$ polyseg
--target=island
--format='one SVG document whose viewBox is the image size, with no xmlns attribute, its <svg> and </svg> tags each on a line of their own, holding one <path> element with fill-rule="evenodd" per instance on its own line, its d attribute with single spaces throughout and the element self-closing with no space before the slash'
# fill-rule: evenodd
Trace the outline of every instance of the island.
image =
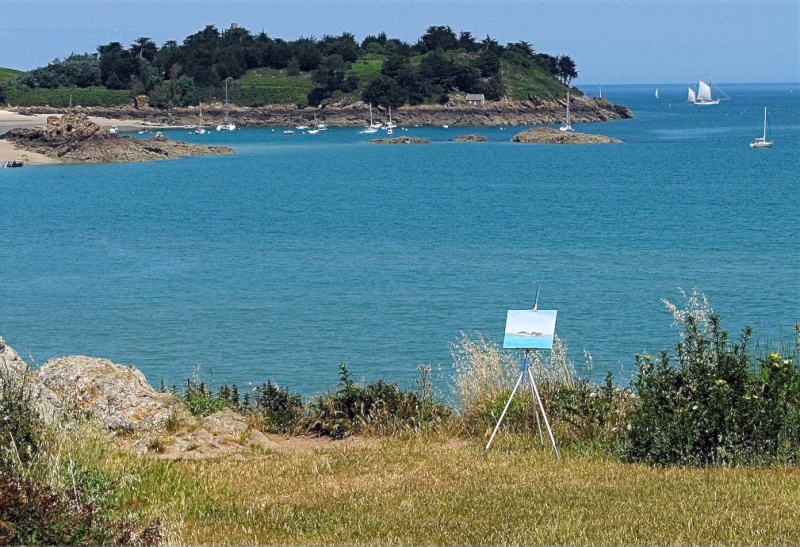
<svg viewBox="0 0 800 547">
<path fill-rule="evenodd" d="M 590 144 L 617 143 L 624 142 L 617 139 L 605 136 L 568 131 L 563 131 L 546 127 L 539 127 L 520 132 L 512 138 L 512 142 L 543 144 Z"/>
</svg>

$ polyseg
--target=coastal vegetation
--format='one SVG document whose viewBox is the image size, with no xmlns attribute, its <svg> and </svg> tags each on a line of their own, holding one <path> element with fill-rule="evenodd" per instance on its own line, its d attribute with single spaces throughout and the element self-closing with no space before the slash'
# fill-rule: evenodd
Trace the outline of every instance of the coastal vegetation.
<svg viewBox="0 0 800 547">
<path fill-rule="evenodd" d="M 162 431 L 146 439 L 146 455 L 129 451 L 131 431 L 110 436 L 78 409 L 47 425 L 38 418 L 34 387 L 26 375 L 12 375 L 0 364 L 0 543 L 273 544 L 460 544 L 667 544 L 799 544 L 800 532 L 793 517 L 800 509 L 796 488 L 800 477 L 800 329 L 790 343 L 780 342 L 752 351 L 749 328 L 734 344 L 703 296 L 694 292 L 682 307 L 666 302 L 681 333 L 673 355 L 636 356 L 637 372 L 629 387 L 618 386 L 609 373 L 600 385 L 578 377 L 562 341 L 557 339 L 549 356 L 538 353 L 530 364 L 560 447 L 561 460 L 540 440 L 535 404 L 527 388 L 517 393 L 491 451 L 483 450 L 521 368 L 516 356 L 480 336 L 463 336 L 453 344 L 452 404 L 443 404 L 432 384 L 429 367 L 419 367 L 419 378 L 410 391 L 383 380 L 361 386 L 342 364 L 336 389 L 303 402 L 300 396 L 270 382 L 245 388 L 225 384 L 213 389 L 197 376 L 187 381 L 184 388 L 161 386 L 181 399 L 191 414 L 171 413 Z M 216 458 L 191 458 L 192 446 L 177 461 L 160 458 L 178 431 L 195 429 L 195 417 L 218 415 L 222 410 L 245 414 L 252 430 L 282 435 L 290 447 L 248 445 L 244 434 L 238 452 Z M 327 444 L 291 445 L 291 439 L 335 438 Z"/>
<path fill-rule="evenodd" d="M 211 25 L 179 42 L 170 39 L 159 47 L 148 37 L 140 37 L 127 47 L 120 42 L 99 45 L 96 52 L 70 55 L 28 72 L 0 71 L 0 98 L 16 106 L 68 107 L 69 100 L 86 107 L 130 104 L 135 96 L 146 95 L 149 105 L 164 108 L 222 100 L 227 82 L 231 102 L 243 106 L 293 104 L 299 107 L 327 105 L 345 101 L 367 101 L 383 107 L 447 103 L 454 94 L 483 94 L 488 101 L 540 99 L 550 100 L 562 97 L 578 72 L 574 61 L 567 55 L 554 56 L 536 51 L 526 40 L 503 45 L 489 36 L 479 39 L 464 31 L 457 34 L 448 26 L 430 26 L 414 45 L 382 34 L 371 35 L 358 42 L 353 34 L 345 32 L 338 36 L 302 37 L 289 42 L 234 25 L 222 31 Z"/>
</svg>

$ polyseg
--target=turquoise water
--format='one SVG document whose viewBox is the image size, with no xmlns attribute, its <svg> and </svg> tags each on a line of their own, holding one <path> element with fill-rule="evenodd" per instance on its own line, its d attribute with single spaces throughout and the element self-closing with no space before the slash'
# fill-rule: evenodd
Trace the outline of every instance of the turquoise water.
<svg viewBox="0 0 800 547">
<path fill-rule="evenodd" d="M 353 128 L 287 136 L 279 129 L 251 129 L 194 136 L 185 130 L 164 132 L 173 139 L 233 145 L 237 155 L 121 165 L 48 166 L 0 170 L 0 337 L 37 364 L 51 357 L 81 353 L 139 367 L 152 383 L 180 383 L 197 370 L 209 381 L 239 383 L 273 381 L 307 395 L 336 388 L 339 362 L 367 381 L 380 377 L 409 388 L 420 364 L 431 365 L 444 392 L 451 372 L 450 345 L 464 332 L 502 343 L 507 310 L 529 308 L 540 285 L 539 308 L 558 310 L 556 333 L 564 339 L 580 373 L 598 380 L 610 369 L 624 383 L 633 371 L 635 354 L 673 348 L 678 336 L 661 298 L 682 302 L 680 290 L 703 290 L 734 336 L 748 324 L 762 343 L 791 338 L 791 328 L 800 318 L 800 212 L 797 170 L 800 148 L 800 85 L 723 85 L 731 99 L 715 107 L 687 106 L 685 86 L 659 86 L 660 100 L 654 98 L 655 86 L 603 86 L 603 96 L 633 109 L 636 119 L 576 126 L 576 130 L 622 138 L 626 144 L 586 146 L 524 145 L 507 142 L 520 128 L 411 128 L 401 134 L 430 138 L 434 144 L 414 146 L 375 146 Z M 746 145 L 761 133 L 764 104 L 769 108 L 771 149 L 753 150 Z M 488 136 L 489 143 L 452 143 L 450 139 L 469 132 Z M 584 348 L 593 356 L 593 369 L 585 367 Z"/>
</svg>

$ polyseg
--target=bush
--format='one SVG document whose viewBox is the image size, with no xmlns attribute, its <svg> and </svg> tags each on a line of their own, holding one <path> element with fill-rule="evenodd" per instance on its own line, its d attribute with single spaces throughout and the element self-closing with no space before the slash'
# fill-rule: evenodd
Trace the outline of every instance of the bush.
<svg viewBox="0 0 800 547">
<path fill-rule="evenodd" d="M 300 394 L 293 394 L 286 388 L 282 388 L 269 381 L 261 387 L 254 388 L 252 397 L 253 405 L 253 410 L 262 416 L 265 431 L 283 434 L 296 429 L 303 414 L 303 406 Z"/>
<path fill-rule="evenodd" d="M 192 415 L 203 418 L 229 407 L 234 406 L 229 391 L 226 395 L 227 386 L 221 386 L 220 389 L 221 394 L 216 395 L 209 389 L 204 381 L 193 379 L 187 379 L 186 385 L 186 389 L 183 396 L 184 401 Z"/>
<path fill-rule="evenodd" d="M 356 383 L 344 364 L 340 364 L 339 390 L 335 393 L 312 398 L 308 406 L 308 413 L 305 419 L 307 431 L 336 438 L 341 438 L 357 432 L 368 433 L 392 434 L 410 430 L 418 430 L 428 426 L 434 426 L 449 415 L 449 410 L 443 405 L 433 400 L 429 387 L 429 368 L 423 367 L 419 368 L 422 378 L 418 383 L 418 392 L 401 391 L 396 384 L 391 384 L 380 379 L 373 383 L 363 386 Z"/>
<path fill-rule="evenodd" d="M 676 345 L 675 365 L 665 351 L 656 361 L 650 356 L 637 356 L 637 374 L 632 384 L 637 396 L 631 415 L 624 457 L 630 461 L 642 461 L 657 464 L 722 465 L 739 464 L 756 464 L 773 461 L 800 462 L 800 371 L 794 357 L 774 353 L 753 363 L 747 352 L 751 331 L 748 327 L 743 332 L 739 344 L 730 344 L 727 332 L 721 326 L 721 320 L 695 292 L 684 311 L 667 302 L 681 328 L 681 341 Z"/>
</svg>

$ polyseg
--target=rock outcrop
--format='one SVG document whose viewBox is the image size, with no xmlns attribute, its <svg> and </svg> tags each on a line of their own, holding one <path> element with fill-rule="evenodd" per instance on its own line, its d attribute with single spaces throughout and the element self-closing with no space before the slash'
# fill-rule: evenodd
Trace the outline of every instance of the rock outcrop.
<svg viewBox="0 0 800 547">
<path fill-rule="evenodd" d="M 391 138 L 386 138 L 374 139 L 368 142 L 382 144 L 426 144 L 431 142 L 430 140 L 422 138 L 416 138 L 404 136 L 399 137 Z"/>
<path fill-rule="evenodd" d="M 455 101 L 442 105 L 427 105 L 405 106 L 392 110 L 392 119 L 398 126 L 499 126 L 542 125 L 562 123 L 565 117 L 566 104 L 564 100 L 546 100 L 533 97 L 526 101 L 514 101 L 504 100 L 477 106 Z M 361 101 L 339 103 L 319 108 L 299 108 L 295 105 L 268 105 L 261 107 L 229 106 L 229 118 L 239 127 L 292 127 L 300 124 L 311 125 L 316 120 L 332 126 L 360 127 L 369 122 L 369 104 Z M 94 107 L 82 109 L 86 114 L 110 119 L 129 120 L 167 126 L 184 126 L 198 124 L 199 112 L 197 107 L 161 109 L 144 106 L 137 108 L 129 106 L 112 108 Z M 570 115 L 572 123 L 600 122 L 634 117 L 628 108 L 598 97 L 570 96 Z M 222 103 L 203 104 L 203 114 L 206 120 L 223 119 L 225 108 Z M 25 108 L 26 113 L 39 114 L 60 112 L 64 110 L 41 107 Z M 388 118 L 388 111 L 380 107 L 373 107 L 375 119 Z"/>
<path fill-rule="evenodd" d="M 476 134 L 472 134 L 470 135 L 462 135 L 457 137 L 452 140 L 455 142 L 486 142 L 488 139 L 484 136 Z"/>
<path fill-rule="evenodd" d="M 515 142 L 543 144 L 585 144 L 608 143 L 618 143 L 623 141 L 605 136 L 558 130 L 544 127 L 540 127 L 523 131 L 514 136 L 511 140 Z"/>
<path fill-rule="evenodd" d="M 117 365 L 106 359 L 81 356 L 69 356 L 48 360 L 34 372 L 35 379 L 49 391 L 52 402 L 57 408 L 66 411 L 73 409 L 87 414 L 94 418 L 106 429 L 124 431 L 151 430 L 161 428 L 169 417 L 170 408 L 179 401 L 173 394 L 159 392 L 149 385 L 141 371 L 132 366 Z"/>
<path fill-rule="evenodd" d="M 118 136 L 109 132 L 106 128 L 91 121 L 85 113 L 48 117 L 46 125 L 28 129 L 20 128 L 11 130 L 0 137 L 14 143 L 18 148 L 68 162 L 102 163 L 111 162 L 136 162 L 196 155 L 210 155 L 236 153 L 232 148 L 220 146 L 208 146 L 175 141 L 162 136 L 145 139 L 139 139 L 129 136 Z"/>
</svg>

